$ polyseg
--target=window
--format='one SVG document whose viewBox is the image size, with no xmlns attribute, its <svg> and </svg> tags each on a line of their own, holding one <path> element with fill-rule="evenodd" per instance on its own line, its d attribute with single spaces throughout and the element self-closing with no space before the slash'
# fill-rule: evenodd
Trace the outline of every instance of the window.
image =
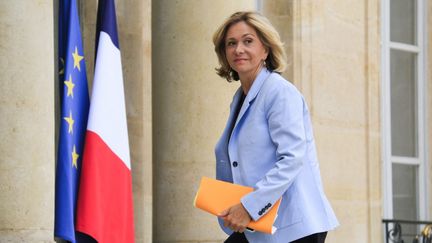
<svg viewBox="0 0 432 243">
<path fill-rule="evenodd" d="M 428 214 L 427 210 L 426 151 L 426 124 L 425 120 L 426 88 L 425 75 L 426 69 L 425 46 L 426 0 L 383 0 L 382 5 L 382 112 L 383 150 L 384 218 L 393 219 L 416 220 L 426 220 Z M 417 229 L 413 226 L 409 231 Z"/>
</svg>

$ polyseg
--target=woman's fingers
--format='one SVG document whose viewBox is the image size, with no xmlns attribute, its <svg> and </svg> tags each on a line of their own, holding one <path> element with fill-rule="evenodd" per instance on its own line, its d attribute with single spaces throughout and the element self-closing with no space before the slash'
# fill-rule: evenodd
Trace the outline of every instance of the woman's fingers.
<svg viewBox="0 0 432 243">
<path fill-rule="evenodd" d="M 238 204 L 226 210 L 225 210 L 218 215 L 219 217 L 223 218 L 224 222 L 224 226 L 229 228 L 234 231 L 237 232 L 243 233 L 245 231 L 246 227 L 250 221 L 250 217 L 241 204 Z"/>
</svg>

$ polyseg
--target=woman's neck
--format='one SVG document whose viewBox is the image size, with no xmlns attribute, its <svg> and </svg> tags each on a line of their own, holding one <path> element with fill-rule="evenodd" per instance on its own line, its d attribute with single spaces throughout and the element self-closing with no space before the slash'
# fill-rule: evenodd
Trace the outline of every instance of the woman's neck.
<svg viewBox="0 0 432 243">
<path fill-rule="evenodd" d="M 259 65 L 257 69 L 250 75 L 245 76 L 239 75 L 241 86 L 245 95 L 247 95 L 254 81 L 258 75 L 261 70 L 263 66 L 264 65 Z"/>
</svg>

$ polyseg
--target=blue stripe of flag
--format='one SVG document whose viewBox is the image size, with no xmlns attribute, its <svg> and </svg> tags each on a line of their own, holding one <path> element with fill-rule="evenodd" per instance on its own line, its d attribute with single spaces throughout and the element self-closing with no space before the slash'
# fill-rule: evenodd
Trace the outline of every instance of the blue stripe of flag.
<svg viewBox="0 0 432 243">
<path fill-rule="evenodd" d="M 115 4 L 113 0 L 99 0 L 98 11 L 97 25 L 96 32 L 96 54 L 97 52 L 97 48 L 99 40 L 99 35 L 101 31 L 105 32 L 106 33 L 110 36 L 111 40 L 115 46 L 119 49 L 120 49 L 118 37 L 115 7 Z"/>
</svg>

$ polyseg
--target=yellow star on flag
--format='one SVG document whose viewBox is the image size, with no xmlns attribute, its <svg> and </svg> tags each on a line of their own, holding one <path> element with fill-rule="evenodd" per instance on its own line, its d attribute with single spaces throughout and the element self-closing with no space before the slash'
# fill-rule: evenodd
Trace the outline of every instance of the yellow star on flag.
<svg viewBox="0 0 432 243">
<path fill-rule="evenodd" d="M 77 161 L 79 157 L 79 154 L 76 153 L 76 149 L 74 144 L 72 154 L 72 166 L 76 168 L 77 168 Z"/>
<path fill-rule="evenodd" d="M 68 131 L 68 132 L 73 134 L 73 128 L 74 122 L 71 111 L 70 112 L 70 116 L 68 117 L 64 117 L 64 121 L 65 119 L 69 126 Z"/>
<path fill-rule="evenodd" d="M 69 76 L 69 80 L 65 80 L 64 83 L 67 87 L 68 91 L 67 89 L 67 96 L 72 96 L 73 99 L 73 89 L 75 85 L 72 81 L 72 78 L 70 74 Z"/>
<path fill-rule="evenodd" d="M 79 55 L 78 52 L 77 47 L 75 47 L 75 52 L 73 53 L 72 54 L 74 61 L 74 68 L 77 67 L 80 72 L 80 62 L 84 57 Z"/>
</svg>

